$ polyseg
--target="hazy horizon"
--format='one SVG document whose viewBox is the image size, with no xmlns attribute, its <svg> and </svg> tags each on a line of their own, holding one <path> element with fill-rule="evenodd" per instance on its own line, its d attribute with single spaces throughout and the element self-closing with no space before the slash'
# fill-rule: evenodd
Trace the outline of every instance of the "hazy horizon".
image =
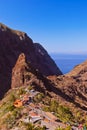
<svg viewBox="0 0 87 130">
<path fill-rule="evenodd" d="M 56 53 L 58 54 L 53 54 L 51 53 L 50 55 L 55 62 L 62 72 L 64 74 L 68 73 L 69 72 L 76 66 L 79 64 L 80 64 L 85 61 L 87 60 L 87 54 L 62 54 Z"/>
</svg>

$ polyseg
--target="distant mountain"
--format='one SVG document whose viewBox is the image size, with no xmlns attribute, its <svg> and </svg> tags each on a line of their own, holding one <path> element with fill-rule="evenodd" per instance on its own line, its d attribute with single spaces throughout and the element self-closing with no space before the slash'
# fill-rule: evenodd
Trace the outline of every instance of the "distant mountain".
<svg viewBox="0 0 87 130">
<path fill-rule="evenodd" d="M 3 24 L 1 22 L 0 25 L 0 97 L 2 97 L 6 91 L 8 91 L 9 88 L 11 88 L 12 76 L 12 70 L 15 65 L 18 58 L 21 53 L 24 53 L 25 57 L 25 58 L 31 65 L 31 66 L 40 71 L 40 73 L 41 73 L 46 76 L 51 75 L 58 75 L 62 74 L 62 73 L 56 65 L 54 61 L 52 59 L 48 54 L 46 50 L 38 43 L 33 43 L 32 39 L 28 37 L 26 33 L 19 31 L 11 29 Z"/>
</svg>

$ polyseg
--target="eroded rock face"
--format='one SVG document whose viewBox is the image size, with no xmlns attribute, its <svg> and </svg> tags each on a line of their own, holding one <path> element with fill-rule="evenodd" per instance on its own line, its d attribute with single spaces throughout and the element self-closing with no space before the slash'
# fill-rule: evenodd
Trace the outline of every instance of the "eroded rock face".
<svg viewBox="0 0 87 130">
<path fill-rule="evenodd" d="M 9 28 L 3 24 L 0 23 L 0 97 L 2 97 L 7 90 L 11 87 L 12 77 L 12 70 L 16 63 L 18 58 L 21 53 L 25 53 L 24 54 L 26 58 L 27 62 L 30 62 L 33 68 L 38 69 L 42 74 L 47 76 L 50 75 L 58 75 L 62 74 L 61 72 L 54 62 L 45 50 L 40 44 L 33 43 L 32 39 L 28 37 L 26 33 L 14 30 L 13 30 Z M 19 70 L 19 67 L 18 68 Z"/>
<path fill-rule="evenodd" d="M 25 81 L 24 76 L 26 72 L 26 67 L 27 67 L 26 63 L 26 59 L 24 54 L 22 52 L 19 56 L 14 68 L 12 70 L 12 78 L 11 82 L 12 80 L 11 84 L 11 88 L 14 88 L 19 87 L 23 85 L 24 85 L 24 79 Z"/>
<path fill-rule="evenodd" d="M 42 75 L 38 69 L 32 68 L 34 67 L 30 64 L 32 63 L 28 63 L 24 54 L 22 53 L 21 53 L 13 69 L 12 70 L 12 79 L 11 88 L 17 88 L 21 86 L 28 87 L 26 86 L 31 86 L 35 89 L 42 92 L 46 93 L 47 90 L 51 91 L 53 87 L 54 87 L 51 83 L 46 77 L 47 76 Z"/>
</svg>

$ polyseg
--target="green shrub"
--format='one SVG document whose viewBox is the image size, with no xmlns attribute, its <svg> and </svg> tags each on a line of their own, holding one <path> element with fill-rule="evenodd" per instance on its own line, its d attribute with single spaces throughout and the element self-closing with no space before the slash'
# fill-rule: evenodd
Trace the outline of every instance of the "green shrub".
<svg viewBox="0 0 87 130">
<path fill-rule="evenodd" d="M 72 112 L 69 110 L 70 109 L 61 105 L 57 108 L 57 113 L 59 118 L 64 122 L 70 122 L 73 118 Z"/>
<path fill-rule="evenodd" d="M 46 130 L 46 126 L 42 126 L 44 127 L 37 127 L 33 130 Z"/>
<path fill-rule="evenodd" d="M 23 125 L 26 129 L 27 130 L 34 130 L 34 125 L 31 123 L 26 123 L 22 122 L 22 127 Z"/>
<path fill-rule="evenodd" d="M 34 101 L 38 103 L 41 102 L 44 97 L 44 94 L 42 93 L 37 94 L 34 98 Z"/>
<path fill-rule="evenodd" d="M 50 107 L 49 106 L 45 106 L 44 105 L 43 110 L 47 112 L 50 111 Z"/>
<path fill-rule="evenodd" d="M 13 112 L 12 110 L 12 115 L 16 118 L 14 119 L 19 119 L 21 116 L 21 110 L 18 108 L 16 108 Z"/>
<path fill-rule="evenodd" d="M 71 126 L 67 126 L 66 128 L 62 128 L 60 127 L 55 130 L 72 130 Z"/>
<path fill-rule="evenodd" d="M 57 112 L 57 109 L 59 105 L 57 101 L 56 100 L 52 100 L 50 103 L 50 111 L 53 112 Z"/>
<path fill-rule="evenodd" d="M 15 96 L 12 92 L 12 94 L 10 94 L 9 100 L 10 102 L 14 102 L 16 99 L 16 94 Z"/>
<path fill-rule="evenodd" d="M 12 111 L 16 108 L 12 105 L 14 104 L 9 104 L 11 105 L 8 105 L 6 109 L 8 110 L 6 111 Z"/>
<path fill-rule="evenodd" d="M 18 95 L 21 95 L 26 93 L 25 89 L 24 88 L 20 88 L 18 92 Z"/>
<path fill-rule="evenodd" d="M 43 109 L 44 111 L 48 111 L 56 113 L 55 114 L 61 121 L 66 122 L 72 122 L 73 118 L 74 118 L 71 111 L 70 110 L 70 109 L 62 105 L 58 105 L 60 104 L 55 100 L 54 100 L 50 101 L 50 102 L 48 106 L 44 106 Z"/>
<path fill-rule="evenodd" d="M 8 114 L 7 117 L 5 117 L 4 121 L 3 119 L 3 124 L 6 124 L 7 126 L 7 128 L 12 128 L 15 124 L 15 117 L 10 114 Z"/>
<path fill-rule="evenodd" d="M 32 90 L 34 88 L 32 86 L 28 86 L 28 90 Z"/>
</svg>

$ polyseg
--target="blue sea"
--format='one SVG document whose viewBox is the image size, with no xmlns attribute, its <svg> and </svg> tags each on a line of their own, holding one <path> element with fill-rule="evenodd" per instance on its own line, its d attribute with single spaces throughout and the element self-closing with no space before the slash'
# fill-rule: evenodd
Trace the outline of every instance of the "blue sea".
<svg viewBox="0 0 87 130">
<path fill-rule="evenodd" d="M 87 55 L 83 55 L 79 54 L 81 55 L 67 54 L 51 54 L 51 56 L 57 65 L 63 73 L 64 74 L 68 73 L 70 71 L 77 65 L 83 62 L 87 59 Z"/>
</svg>

